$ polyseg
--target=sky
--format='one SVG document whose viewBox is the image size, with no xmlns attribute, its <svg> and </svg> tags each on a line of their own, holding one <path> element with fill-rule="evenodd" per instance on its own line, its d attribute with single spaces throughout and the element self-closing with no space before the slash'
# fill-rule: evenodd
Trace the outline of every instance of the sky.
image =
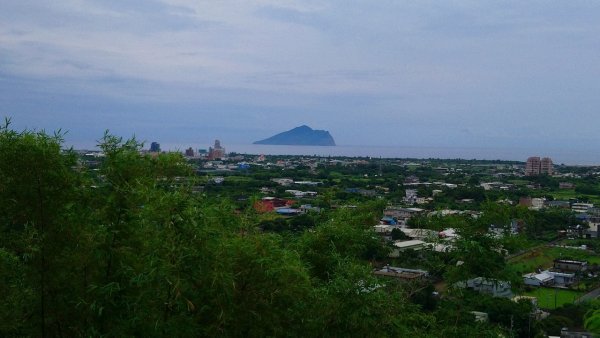
<svg viewBox="0 0 600 338">
<path fill-rule="evenodd" d="M 94 144 L 108 128 L 112 134 L 169 144 L 206 143 L 218 138 L 224 144 L 246 144 L 304 124 L 329 131 L 339 145 L 368 145 L 442 147 L 530 147 L 542 152 L 552 149 L 597 149 L 600 142 L 600 1 L 317 1 L 257 0 L 235 1 L 163 0 L 1 0 L 0 5 L 0 116 L 9 116 L 15 129 L 67 130 L 67 141 L 76 145 Z"/>
</svg>

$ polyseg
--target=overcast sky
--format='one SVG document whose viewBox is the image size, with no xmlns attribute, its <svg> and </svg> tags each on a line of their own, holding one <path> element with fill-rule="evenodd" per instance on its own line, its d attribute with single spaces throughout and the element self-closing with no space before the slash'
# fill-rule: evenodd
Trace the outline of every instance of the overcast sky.
<svg viewBox="0 0 600 338">
<path fill-rule="evenodd" d="M 11 116 L 16 128 L 67 129 L 70 143 L 89 144 L 100 138 L 106 128 L 121 136 L 137 135 L 141 139 L 166 143 L 200 143 L 219 138 L 223 144 L 245 144 L 303 124 L 330 131 L 339 145 L 358 145 L 515 147 L 523 144 L 540 148 L 598 148 L 600 141 L 600 1 L 307 1 L 263 0 L 247 1 L 150 0 L 0 0 L 0 115 Z"/>
</svg>

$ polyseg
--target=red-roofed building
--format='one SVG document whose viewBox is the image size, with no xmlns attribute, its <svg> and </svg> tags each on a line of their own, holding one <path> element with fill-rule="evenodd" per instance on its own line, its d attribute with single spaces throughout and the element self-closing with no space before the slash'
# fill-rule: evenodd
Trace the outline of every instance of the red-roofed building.
<svg viewBox="0 0 600 338">
<path fill-rule="evenodd" d="M 271 197 L 266 197 L 261 200 L 254 203 L 254 209 L 258 212 L 262 213 L 271 212 L 279 208 L 287 208 L 293 205 L 296 202 L 293 200 L 289 200 Z"/>
</svg>

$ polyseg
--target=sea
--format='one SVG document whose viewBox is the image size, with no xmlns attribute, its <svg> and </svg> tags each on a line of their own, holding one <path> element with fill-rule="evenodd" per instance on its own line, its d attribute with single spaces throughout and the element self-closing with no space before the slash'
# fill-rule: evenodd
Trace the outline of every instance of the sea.
<svg viewBox="0 0 600 338">
<path fill-rule="evenodd" d="M 356 157 L 391 158 L 438 159 L 497 160 L 520 161 L 525 162 L 529 156 L 551 157 L 555 165 L 600 165 L 600 151 L 592 151 L 584 149 L 550 149 L 516 148 L 466 147 L 420 147 L 386 146 L 361 146 L 349 145 L 327 146 L 299 146 L 277 145 L 233 144 L 222 143 L 227 152 L 234 152 L 242 154 L 265 155 L 297 155 L 330 157 Z M 163 150 L 183 151 L 190 146 L 195 149 L 207 149 L 209 145 L 202 145 L 160 144 Z"/>
<path fill-rule="evenodd" d="M 319 146 L 262 145 L 250 144 L 229 144 L 222 142 L 222 146 L 229 152 L 253 155 L 296 155 L 330 157 L 355 157 L 388 158 L 435 159 L 498 160 L 525 162 L 529 156 L 550 157 L 556 165 L 600 165 L 600 151 L 596 150 L 580 148 L 571 149 L 567 148 L 556 149 L 548 148 L 541 149 L 537 148 L 524 148 L 478 147 L 434 147 L 412 146 L 369 146 L 353 145 Z M 213 143 L 192 144 L 168 143 L 161 142 L 161 150 L 172 151 L 183 151 L 191 146 L 196 151 L 200 149 L 208 149 Z M 66 144 L 78 149 L 98 150 L 96 143 L 74 143 Z M 147 148 L 149 143 L 145 144 Z"/>
</svg>

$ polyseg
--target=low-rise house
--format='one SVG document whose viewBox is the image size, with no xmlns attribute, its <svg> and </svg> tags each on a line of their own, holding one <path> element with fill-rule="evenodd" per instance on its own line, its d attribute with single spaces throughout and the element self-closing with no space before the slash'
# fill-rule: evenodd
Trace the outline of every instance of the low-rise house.
<svg viewBox="0 0 600 338">
<path fill-rule="evenodd" d="M 284 208 L 292 206 L 296 202 L 292 200 L 288 200 L 272 197 L 265 197 L 258 201 L 254 202 L 254 209 L 258 212 L 262 213 L 269 212 L 273 211 L 279 208 Z"/>
<path fill-rule="evenodd" d="M 588 209 L 593 208 L 594 208 L 594 204 L 588 203 L 574 203 L 571 205 L 571 209 L 573 212 L 580 213 L 584 213 L 588 211 Z"/>
<path fill-rule="evenodd" d="M 275 190 L 271 188 L 265 187 L 261 187 L 260 190 L 261 193 L 267 194 L 271 193 L 271 194 L 275 192 Z"/>
<path fill-rule="evenodd" d="M 391 277 L 406 281 L 422 280 L 428 277 L 428 272 L 424 270 L 414 269 L 410 269 L 399 267 L 394 267 L 387 265 L 385 267 L 379 270 L 375 270 L 374 273 L 375 275 L 380 276 Z"/>
<path fill-rule="evenodd" d="M 582 272 L 587 270 L 588 264 L 586 261 L 581 261 L 561 259 L 555 259 L 554 261 L 553 268 L 560 271 L 567 272 Z"/>
<path fill-rule="evenodd" d="M 560 182 L 559 185 L 559 189 L 572 189 L 576 186 L 572 183 L 568 182 Z"/>
<path fill-rule="evenodd" d="M 518 205 L 521 206 L 530 207 L 532 206 L 531 197 L 520 197 L 519 200 Z"/>
<path fill-rule="evenodd" d="M 383 234 L 391 234 L 392 230 L 398 227 L 394 225 L 382 224 L 377 224 L 379 225 L 375 225 L 373 228 L 376 233 Z"/>
<path fill-rule="evenodd" d="M 458 236 L 456 229 L 452 228 L 448 228 L 441 231 L 438 234 L 438 235 L 441 239 L 442 238 L 449 240 L 453 240 L 457 238 Z"/>
<path fill-rule="evenodd" d="M 389 216 L 385 216 L 380 219 L 380 224 L 394 225 L 398 224 L 398 220 L 393 217 Z"/>
<path fill-rule="evenodd" d="M 546 203 L 545 203 L 547 207 L 558 208 L 570 209 L 570 203 L 569 201 L 555 200 L 553 201 L 546 201 Z"/>
<path fill-rule="evenodd" d="M 296 197 L 300 198 L 305 197 L 313 197 L 317 196 L 317 192 L 311 191 L 290 190 L 289 190 L 285 190 L 285 192 L 293 195 Z"/>
<path fill-rule="evenodd" d="M 433 201 L 433 198 L 427 197 L 429 198 L 419 197 L 418 197 L 415 202 L 420 205 L 429 203 Z"/>
<path fill-rule="evenodd" d="M 441 209 L 443 210 L 438 210 L 432 211 L 427 214 L 428 217 L 442 217 L 451 215 L 455 215 L 460 214 L 464 211 L 459 210 Z"/>
<path fill-rule="evenodd" d="M 485 182 L 480 184 L 480 185 L 484 190 L 488 191 L 494 189 L 503 190 L 505 191 L 514 188 L 514 185 L 512 184 L 500 182 Z"/>
<path fill-rule="evenodd" d="M 300 206 L 300 210 L 305 213 L 308 212 L 315 212 L 320 213 L 322 208 L 314 206 L 310 204 L 304 204 Z"/>
<path fill-rule="evenodd" d="M 600 232 L 599 233 L 600 223 L 596 222 L 589 222 L 588 220 L 588 228 L 585 233 L 586 238 L 599 238 Z"/>
<path fill-rule="evenodd" d="M 394 242 L 392 251 L 389 255 L 389 257 L 396 258 L 394 257 L 399 257 L 400 253 L 407 250 L 421 250 L 426 247 L 426 242 L 419 240 L 409 240 L 407 241 L 398 241 Z"/>
<path fill-rule="evenodd" d="M 546 200 L 545 198 L 532 198 L 531 200 L 531 204 L 532 204 L 530 208 L 533 210 L 539 210 L 543 208 Z"/>
<path fill-rule="evenodd" d="M 452 251 L 456 248 L 453 244 L 449 243 L 432 242 L 434 243 L 426 243 L 426 247 L 431 250 L 440 253 L 447 253 Z"/>
<path fill-rule="evenodd" d="M 292 179 L 288 178 L 274 178 L 270 180 L 282 186 L 289 186 L 295 182 Z"/>
<path fill-rule="evenodd" d="M 581 238 L 585 237 L 588 229 L 589 228 L 581 224 L 576 224 L 578 225 L 572 225 L 567 228 L 567 234 L 568 238 Z M 577 218 L 585 223 L 587 218 L 588 217 L 580 217 L 578 216 L 583 216 L 585 215 L 581 214 L 577 216 Z"/>
<path fill-rule="evenodd" d="M 522 224 L 517 220 L 513 219 L 509 225 L 505 226 L 500 226 L 492 224 L 489 226 L 488 231 L 492 236 L 501 237 L 507 235 L 514 235 L 519 233 L 521 228 L 522 228 Z"/>
<path fill-rule="evenodd" d="M 571 331 L 567 328 L 566 327 L 561 329 L 561 336 L 556 338 L 592 338 L 596 337 L 596 335 L 590 332 L 582 331 L 584 332 L 576 331 Z"/>
<path fill-rule="evenodd" d="M 501 281 L 493 279 L 489 279 L 481 277 L 477 277 L 468 280 L 464 282 L 457 283 L 457 286 L 473 290 L 482 293 L 488 294 L 494 297 L 512 298 L 513 295 L 510 282 L 506 281 Z"/>
<path fill-rule="evenodd" d="M 384 216 L 388 216 L 396 218 L 398 220 L 407 220 L 416 215 L 420 214 L 424 212 L 424 209 L 416 208 L 393 207 L 387 207 L 384 211 Z"/>
<path fill-rule="evenodd" d="M 294 216 L 303 213 L 300 209 L 292 208 L 279 208 L 275 210 L 277 214 L 285 216 Z"/>
<path fill-rule="evenodd" d="M 553 275 L 554 281 L 554 285 L 559 286 L 568 286 L 576 282 L 577 281 L 576 277 L 574 273 L 569 273 L 559 272 L 549 271 L 549 273 Z"/>
<path fill-rule="evenodd" d="M 427 229 L 422 229 L 416 228 L 418 229 L 410 228 L 401 228 L 400 230 L 408 237 L 412 239 L 422 240 L 427 239 L 433 239 L 438 237 L 439 236 L 437 232 L 433 230 Z"/>
<path fill-rule="evenodd" d="M 586 213 L 591 217 L 593 221 L 597 221 L 600 222 L 600 208 L 596 207 L 592 207 L 594 208 L 588 208 L 588 209 Z"/>
<path fill-rule="evenodd" d="M 322 182 L 314 181 L 295 181 L 294 184 L 301 185 L 315 186 L 323 184 Z"/>
<path fill-rule="evenodd" d="M 589 228 L 587 229 L 586 233 L 586 237 L 589 238 L 596 238 L 600 237 L 600 233 L 599 229 L 600 223 L 600 208 L 595 207 L 593 208 L 589 208 L 586 213 L 587 217 L 586 221 Z"/>
<path fill-rule="evenodd" d="M 403 198 L 403 202 L 410 204 L 413 204 L 417 202 L 418 197 L 417 190 L 415 189 L 406 189 L 405 192 L 405 197 Z"/>
<path fill-rule="evenodd" d="M 512 205 L 514 204 L 513 201 L 507 198 L 503 199 L 501 199 L 496 202 L 497 203 L 503 205 Z"/>
<path fill-rule="evenodd" d="M 553 284 L 554 284 L 554 276 L 544 271 L 545 272 L 537 273 L 530 273 L 523 275 L 524 283 L 525 285 L 534 286 L 549 286 Z"/>
<path fill-rule="evenodd" d="M 470 311 L 470 313 L 474 315 L 476 323 L 477 322 L 482 322 L 484 323 L 489 321 L 489 317 L 488 313 L 476 311 Z"/>
</svg>

